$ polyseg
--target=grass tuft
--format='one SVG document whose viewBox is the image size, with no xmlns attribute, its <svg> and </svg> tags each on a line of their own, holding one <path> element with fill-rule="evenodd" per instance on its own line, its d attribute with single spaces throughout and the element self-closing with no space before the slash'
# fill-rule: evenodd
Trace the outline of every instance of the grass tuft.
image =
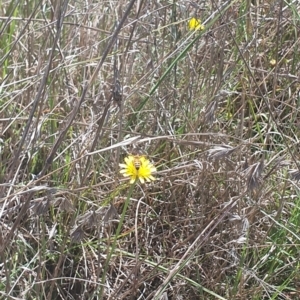
<svg viewBox="0 0 300 300">
<path fill-rule="evenodd" d="M 297 1 L 206 1 L 202 3 L 180 1 L 138 1 L 40 2 L 29 0 L 1 2 L 0 54 L 0 297 L 4 299 L 121 299 L 157 300 L 186 299 L 300 299 L 299 270 L 300 221 L 299 164 L 299 42 L 300 6 Z M 141 177 L 152 182 L 129 181 L 120 174 L 120 166 L 130 154 L 134 160 L 122 167 L 132 180 Z"/>
</svg>

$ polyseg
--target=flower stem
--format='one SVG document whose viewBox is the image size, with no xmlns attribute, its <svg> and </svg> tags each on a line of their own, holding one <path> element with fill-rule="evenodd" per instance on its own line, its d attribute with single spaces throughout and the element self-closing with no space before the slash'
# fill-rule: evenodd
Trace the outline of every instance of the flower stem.
<svg viewBox="0 0 300 300">
<path fill-rule="evenodd" d="M 132 194 L 137 180 L 134 182 L 135 183 L 130 185 L 130 188 L 126 199 L 124 205 L 119 223 L 114 237 L 112 245 L 107 257 L 103 271 L 101 282 L 101 286 L 100 291 L 98 296 L 99 298 L 97 299 L 102 299 L 105 285 L 105 280 L 109 263 L 114 252 L 116 247 L 117 240 L 119 236 L 125 217 L 126 211 L 127 211 L 130 200 Z"/>
</svg>

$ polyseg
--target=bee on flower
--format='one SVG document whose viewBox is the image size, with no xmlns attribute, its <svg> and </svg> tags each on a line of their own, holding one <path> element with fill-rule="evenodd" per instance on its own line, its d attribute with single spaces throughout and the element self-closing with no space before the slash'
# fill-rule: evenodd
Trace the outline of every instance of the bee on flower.
<svg viewBox="0 0 300 300">
<path fill-rule="evenodd" d="M 142 184 L 146 181 L 150 182 L 151 180 L 155 180 L 155 179 L 152 175 L 153 172 L 156 172 L 156 169 L 154 165 L 143 155 L 134 155 L 130 154 L 129 156 L 125 157 L 124 161 L 125 163 L 123 164 L 119 164 L 121 168 L 120 173 L 125 177 L 130 177 L 130 183 L 133 184 L 138 178 Z"/>
<path fill-rule="evenodd" d="M 189 30 L 199 30 L 201 31 L 205 29 L 204 24 L 203 26 L 200 19 L 197 19 L 193 17 L 193 18 L 190 19 L 188 23 Z"/>
</svg>

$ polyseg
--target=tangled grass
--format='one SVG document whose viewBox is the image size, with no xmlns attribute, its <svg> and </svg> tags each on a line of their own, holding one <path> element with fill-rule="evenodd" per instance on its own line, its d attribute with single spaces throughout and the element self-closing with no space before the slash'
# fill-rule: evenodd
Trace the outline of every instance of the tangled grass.
<svg viewBox="0 0 300 300">
<path fill-rule="evenodd" d="M 298 146 L 299 116 L 299 5 L 298 1 L 187 1 L 59 1 L 13 1 L 1 2 L 1 53 L 0 118 L 1 122 L 0 167 L 0 292 L 2 299 L 142 299 L 146 300 L 191 299 L 300 299 L 299 245 L 300 235 L 300 214 Z M 119 164 L 133 151 L 140 151 L 155 165 L 157 181 L 131 184 L 120 175 Z M 203 30 L 189 30 L 188 25 L 191 18 L 204 25 Z"/>
</svg>

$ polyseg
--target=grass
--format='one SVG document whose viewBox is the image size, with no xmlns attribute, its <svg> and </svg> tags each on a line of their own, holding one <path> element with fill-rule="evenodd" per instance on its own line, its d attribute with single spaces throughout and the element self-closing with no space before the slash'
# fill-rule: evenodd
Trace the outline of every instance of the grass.
<svg viewBox="0 0 300 300">
<path fill-rule="evenodd" d="M 0 299 L 155 299 L 300 299 L 299 270 L 299 217 L 300 213 L 298 148 L 299 114 L 299 4 L 294 1 L 239 1 L 217 2 L 213 0 L 201 4 L 182 1 L 110 1 L 45 3 L 30 0 L 1 2 L 0 55 L 0 130 Z M 138 150 L 147 155 L 157 168 L 156 182 L 130 185 L 128 180 L 119 174 L 119 165 L 127 155 Z M 205 27 L 204 31 L 191 31 L 186 27 L 191 17 L 200 18 Z"/>
</svg>

